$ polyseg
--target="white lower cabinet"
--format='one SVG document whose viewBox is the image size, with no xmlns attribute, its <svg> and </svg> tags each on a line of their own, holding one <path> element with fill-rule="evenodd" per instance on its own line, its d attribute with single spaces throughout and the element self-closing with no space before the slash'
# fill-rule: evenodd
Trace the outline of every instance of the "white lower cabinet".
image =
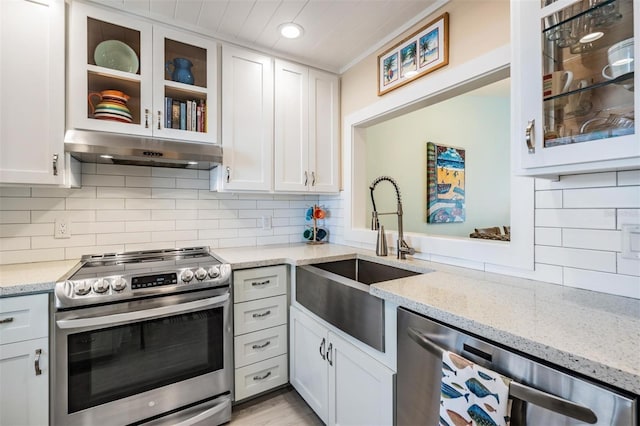
<svg viewBox="0 0 640 426">
<path fill-rule="evenodd" d="M 234 335 L 235 401 L 239 401 L 288 383 L 287 356 L 288 351 L 287 336 L 287 287 L 288 277 L 286 264 L 268 267 L 257 268 L 234 271 L 233 279 L 234 295 Z"/>
<path fill-rule="evenodd" d="M 49 370 L 48 319 L 48 294 L 38 294 L 29 296 L 0 299 L 0 425 L 40 426 L 48 424 Z"/>
<path fill-rule="evenodd" d="M 395 373 L 391 370 L 293 305 L 290 310 L 290 337 L 291 341 L 290 360 L 290 382 L 321 419 L 328 425 L 392 425 L 394 420 L 393 407 Z"/>
</svg>

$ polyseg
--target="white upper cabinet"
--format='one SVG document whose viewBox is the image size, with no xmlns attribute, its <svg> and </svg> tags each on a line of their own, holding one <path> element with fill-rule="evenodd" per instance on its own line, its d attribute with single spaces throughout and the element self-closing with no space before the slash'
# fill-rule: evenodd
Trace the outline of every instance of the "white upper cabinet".
<svg viewBox="0 0 640 426">
<path fill-rule="evenodd" d="M 217 96 L 216 59 L 218 46 L 211 40 L 175 31 L 102 8 L 75 2 L 71 4 L 68 46 L 69 61 L 68 128 L 93 130 L 200 142 L 215 143 L 217 138 L 216 114 Z"/>
<path fill-rule="evenodd" d="M 65 68 L 64 29 L 64 0 L 33 1 L 21 0 L 2 0 L 0 4 L 0 94 L 0 182 L 4 184 L 39 184 L 60 185 L 64 183 L 64 72 Z"/>
<path fill-rule="evenodd" d="M 226 191 L 242 190 L 251 191 L 271 191 L 273 176 L 273 62 L 271 58 L 257 53 L 224 45 L 222 49 L 222 144 L 224 152 L 223 164 L 215 169 L 218 189 Z"/>
<path fill-rule="evenodd" d="M 513 138 L 517 163 L 517 173 L 532 176 L 550 176 L 606 170 L 637 168 L 640 164 L 640 139 L 635 124 L 639 119 L 640 90 L 634 90 L 640 79 L 635 73 L 640 49 L 640 6 L 632 0 L 551 0 L 521 1 L 515 0 L 510 4 L 514 31 L 512 35 L 512 111 L 514 115 Z"/>
<path fill-rule="evenodd" d="M 332 74 L 326 73 L 276 59 L 275 84 L 275 141 L 274 156 L 275 190 L 286 192 L 338 192 L 339 188 L 338 152 L 339 148 L 338 77 Z"/>
</svg>

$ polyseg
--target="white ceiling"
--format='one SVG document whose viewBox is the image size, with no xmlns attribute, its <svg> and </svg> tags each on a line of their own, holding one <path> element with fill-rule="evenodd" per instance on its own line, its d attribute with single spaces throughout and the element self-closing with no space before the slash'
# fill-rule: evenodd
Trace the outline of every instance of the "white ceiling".
<svg viewBox="0 0 640 426">
<path fill-rule="evenodd" d="M 211 36 L 219 40 L 253 48 L 285 58 L 334 72 L 341 73 L 369 54 L 376 53 L 384 44 L 427 16 L 449 0 L 93 0 L 99 3 Z M 286 22 L 295 22 L 304 28 L 304 37 L 294 40 L 283 38 L 277 31 L 278 26 Z"/>
</svg>

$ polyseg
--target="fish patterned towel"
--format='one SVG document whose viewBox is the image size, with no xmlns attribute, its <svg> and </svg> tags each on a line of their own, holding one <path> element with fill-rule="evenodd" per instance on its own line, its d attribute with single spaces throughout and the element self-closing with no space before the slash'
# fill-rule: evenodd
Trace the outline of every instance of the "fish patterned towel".
<svg viewBox="0 0 640 426">
<path fill-rule="evenodd" d="M 443 356 L 439 426 L 508 426 L 510 413 L 509 386 L 511 380 L 495 372 L 482 367 L 454 353 L 444 351 Z"/>
</svg>

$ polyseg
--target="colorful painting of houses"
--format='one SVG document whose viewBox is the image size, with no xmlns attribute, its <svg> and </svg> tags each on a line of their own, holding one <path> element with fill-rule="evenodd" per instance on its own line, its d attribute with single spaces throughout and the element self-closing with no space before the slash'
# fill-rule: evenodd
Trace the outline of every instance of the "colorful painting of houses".
<svg viewBox="0 0 640 426">
<path fill-rule="evenodd" d="M 465 150 L 436 144 L 429 141 L 427 145 L 427 223 L 452 223 L 465 221 Z"/>
</svg>

